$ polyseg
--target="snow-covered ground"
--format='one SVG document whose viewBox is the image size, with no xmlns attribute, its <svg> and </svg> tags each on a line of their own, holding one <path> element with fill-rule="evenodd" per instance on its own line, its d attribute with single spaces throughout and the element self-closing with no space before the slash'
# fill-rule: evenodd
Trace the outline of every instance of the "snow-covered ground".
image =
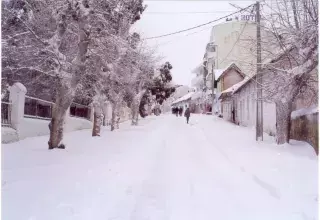
<svg viewBox="0 0 320 220">
<path fill-rule="evenodd" d="M 12 144 L 2 145 L 2 219 L 49 220 L 80 219 L 111 220 L 203 220 L 208 219 L 233 220 L 280 220 L 317 219 L 318 190 L 317 186 L 318 160 L 311 146 L 300 142 L 294 142 L 290 145 L 276 146 L 270 137 L 263 143 L 256 143 L 254 139 L 254 131 L 248 128 L 239 127 L 212 116 L 191 116 L 191 124 L 187 125 L 183 118 L 170 115 L 164 115 L 157 117 L 150 117 L 140 121 L 140 126 L 132 127 L 125 122 L 120 129 L 114 132 L 104 130 L 101 137 L 92 138 L 90 130 L 77 131 L 66 134 L 66 150 L 47 150 L 48 136 L 31 138 Z"/>
</svg>

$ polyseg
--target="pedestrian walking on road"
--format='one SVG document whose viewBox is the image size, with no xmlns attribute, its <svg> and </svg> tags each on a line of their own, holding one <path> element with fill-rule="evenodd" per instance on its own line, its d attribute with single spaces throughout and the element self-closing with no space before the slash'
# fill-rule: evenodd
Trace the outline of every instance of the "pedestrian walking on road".
<svg viewBox="0 0 320 220">
<path fill-rule="evenodd" d="M 187 109 L 185 111 L 184 116 L 186 117 L 187 123 L 188 125 L 190 116 L 190 110 L 188 106 Z"/>
<path fill-rule="evenodd" d="M 179 115 L 182 116 L 183 110 L 183 108 L 181 106 L 179 109 Z"/>
</svg>

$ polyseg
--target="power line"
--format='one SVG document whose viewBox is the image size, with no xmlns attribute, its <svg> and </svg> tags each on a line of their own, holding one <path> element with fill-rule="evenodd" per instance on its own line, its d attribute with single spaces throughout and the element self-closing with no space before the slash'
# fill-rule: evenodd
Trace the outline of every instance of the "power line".
<svg viewBox="0 0 320 220">
<path fill-rule="evenodd" d="M 143 14 L 164 14 L 166 15 L 171 14 L 175 15 L 178 14 L 176 15 L 181 14 L 208 14 L 223 13 L 229 13 L 234 11 L 196 11 L 194 12 L 146 12 Z"/>
<path fill-rule="evenodd" d="M 200 2 L 211 2 L 209 1 L 214 2 L 225 2 L 225 0 L 176 0 L 176 2 L 184 2 L 182 3 L 189 2 L 195 2 L 193 1 Z M 173 1 L 171 0 L 145 0 L 145 2 L 157 2 L 162 1 L 164 2 L 169 1 Z M 249 2 L 253 2 L 253 0 L 228 0 L 229 2 L 236 1 L 241 1 L 245 2 L 245 1 Z"/>
<path fill-rule="evenodd" d="M 157 36 L 147 38 L 143 39 L 146 40 L 160 38 L 176 34 L 184 32 L 191 30 L 207 25 L 218 21 L 229 17 L 242 11 L 246 10 L 248 8 L 253 6 L 255 4 L 252 4 L 240 10 L 235 12 L 219 18 L 196 26 L 189 28 L 174 32 L 170 33 Z"/>
<path fill-rule="evenodd" d="M 182 36 L 180 36 L 171 40 L 167 41 L 163 43 L 157 44 L 157 46 L 161 46 L 166 45 L 170 43 L 174 42 L 184 37 L 188 37 L 192 35 L 196 34 L 209 29 L 210 27 L 211 29 L 210 25 L 209 27 L 204 28 L 198 31 L 192 32 Z"/>
</svg>

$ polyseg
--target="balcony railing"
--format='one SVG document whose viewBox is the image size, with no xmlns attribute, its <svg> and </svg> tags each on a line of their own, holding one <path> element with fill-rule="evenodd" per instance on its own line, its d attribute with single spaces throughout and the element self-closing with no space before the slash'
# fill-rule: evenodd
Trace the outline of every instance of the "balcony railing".
<svg viewBox="0 0 320 220">
<path fill-rule="evenodd" d="M 34 118 L 46 120 L 50 120 L 52 117 L 52 112 L 54 104 L 53 102 L 48 101 L 33 97 L 27 96 L 26 97 L 25 102 L 24 117 L 30 118 Z M 86 119 L 90 120 L 90 112 L 91 110 L 89 106 L 82 105 L 77 103 L 72 103 L 70 107 L 70 111 L 69 113 L 71 117 L 77 117 Z"/>
<path fill-rule="evenodd" d="M 39 119 L 50 120 L 52 117 L 52 111 L 54 104 L 55 103 L 51 102 L 37 98 L 28 96 L 25 96 L 25 100 L 24 117 L 31 118 L 35 118 Z"/>
<path fill-rule="evenodd" d="M 83 105 L 76 103 L 72 103 L 70 107 L 70 116 L 75 117 L 83 118 L 89 120 L 90 120 L 90 118 L 91 110 L 89 106 Z"/>
<path fill-rule="evenodd" d="M 2 101 L 1 104 L 1 124 L 2 126 L 11 127 L 11 117 L 12 103 L 10 102 L 6 102 Z"/>
</svg>

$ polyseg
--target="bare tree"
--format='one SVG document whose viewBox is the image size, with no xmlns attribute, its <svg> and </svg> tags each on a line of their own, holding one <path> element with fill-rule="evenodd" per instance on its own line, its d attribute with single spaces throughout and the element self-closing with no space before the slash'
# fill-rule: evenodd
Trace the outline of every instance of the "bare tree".
<svg viewBox="0 0 320 220">
<path fill-rule="evenodd" d="M 263 81 L 262 85 L 264 101 L 270 101 L 276 103 L 277 139 L 277 143 L 282 144 L 289 141 L 290 138 L 291 114 L 295 100 L 301 96 L 311 100 L 317 103 L 318 91 L 317 87 L 318 81 L 317 67 L 318 65 L 318 0 L 267 0 L 261 3 L 263 9 L 261 13 L 262 49 L 262 73 Z M 257 54 L 256 39 L 242 36 L 239 34 L 239 45 L 245 54 Z M 256 73 L 256 64 L 254 58 L 252 63 L 244 63 L 252 72 Z"/>
<path fill-rule="evenodd" d="M 140 19 L 140 15 L 144 9 L 141 0 L 111 0 L 91 1 L 87 0 L 65 1 L 59 0 L 55 1 L 51 0 L 39 1 L 32 0 L 28 1 L 14 0 L 5 3 L 2 11 L 5 23 L 4 40 L 3 42 L 5 58 L 3 62 L 5 67 L 5 71 L 9 73 L 15 71 L 35 71 L 52 76 L 57 79 L 57 83 L 55 103 L 52 115 L 49 148 L 64 147 L 62 143 L 63 137 L 63 126 L 66 113 L 74 97 L 80 82 L 87 73 L 87 60 L 93 52 L 90 49 L 103 46 L 103 39 L 122 38 L 127 35 L 131 24 Z M 105 49 L 104 54 L 109 53 Z M 29 57 L 26 61 L 25 57 Z"/>
<path fill-rule="evenodd" d="M 277 135 L 277 143 L 282 144 L 289 141 L 290 136 L 291 116 L 295 99 L 302 94 L 309 96 L 310 92 L 315 92 L 317 97 L 318 93 L 316 87 L 318 78 L 316 69 L 318 65 L 318 1 L 314 0 L 293 0 L 290 2 L 283 0 L 277 0 L 274 5 L 265 5 L 270 9 L 271 13 L 265 16 L 265 21 L 264 28 L 273 34 L 273 40 L 267 43 L 275 45 L 278 49 L 278 53 L 274 55 L 275 59 L 270 62 L 265 63 L 264 68 L 265 76 L 263 81 L 264 97 L 276 103 Z"/>
</svg>

